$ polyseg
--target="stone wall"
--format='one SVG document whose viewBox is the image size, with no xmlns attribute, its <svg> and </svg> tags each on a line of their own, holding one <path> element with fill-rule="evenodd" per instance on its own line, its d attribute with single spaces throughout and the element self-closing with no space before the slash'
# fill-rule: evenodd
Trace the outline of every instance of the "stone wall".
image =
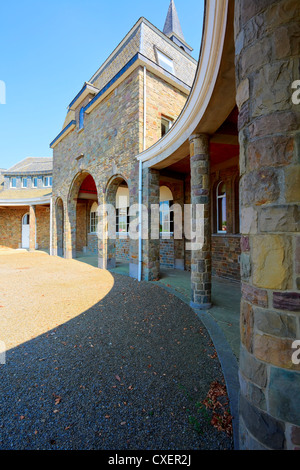
<svg viewBox="0 0 300 470">
<path fill-rule="evenodd" d="M 25 214 L 29 212 L 29 207 L 25 206 L 21 208 L 5 208 L 0 211 L 0 246 L 16 249 L 21 248 L 22 244 L 22 219 Z M 40 206 L 36 206 L 35 212 L 36 218 L 36 242 L 38 246 L 38 249 L 49 249 L 50 239 L 50 211 L 49 207 Z"/>
<path fill-rule="evenodd" d="M 151 146 L 161 138 L 161 120 L 162 116 L 174 121 L 175 121 L 185 105 L 188 95 L 179 90 L 159 77 L 148 71 L 147 74 L 147 115 L 146 138 L 146 148 Z"/>
<path fill-rule="evenodd" d="M 239 260 L 241 252 L 240 243 L 240 235 L 217 235 L 213 234 L 212 237 L 212 275 L 215 276 L 236 281 L 240 281 L 240 264 Z"/>
<path fill-rule="evenodd" d="M 169 239 L 163 239 L 161 236 L 160 241 L 160 266 L 163 268 L 174 269 L 175 259 L 174 243 L 174 239 L 173 237 Z"/>
<path fill-rule="evenodd" d="M 242 300 L 241 304 L 240 407 L 240 443 L 242 449 L 300 449 L 300 409 L 299 405 L 300 375 L 300 366 L 292 361 L 294 339 L 300 339 L 299 242 L 299 213 L 300 187 L 299 142 L 300 108 L 292 102 L 292 83 L 299 78 L 299 58 L 300 6 L 298 0 L 237 0 L 235 4 L 235 34 L 237 101 L 240 110 L 239 123 L 241 189 Z"/>
<path fill-rule="evenodd" d="M 128 262 L 130 258 L 130 242 L 129 238 L 121 238 L 117 237 L 116 242 L 116 259 Z"/>
<path fill-rule="evenodd" d="M 16 249 L 21 247 L 22 237 L 22 219 L 25 214 L 29 212 L 28 206 L 23 208 L 5 208 L 2 210 L 0 210 L 0 246 Z"/>
<path fill-rule="evenodd" d="M 36 206 L 36 241 L 39 249 L 44 250 L 49 250 L 50 246 L 50 207 Z"/>
</svg>

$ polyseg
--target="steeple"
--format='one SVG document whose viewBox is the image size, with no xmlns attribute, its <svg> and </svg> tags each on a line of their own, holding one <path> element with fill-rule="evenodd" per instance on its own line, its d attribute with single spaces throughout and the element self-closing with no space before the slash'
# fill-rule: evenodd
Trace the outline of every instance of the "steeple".
<svg viewBox="0 0 300 470">
<path fill-rule="evenodd" d="M 175 5 L 174 0 L 170 0 L 170 3 L 163 31 L 163 33 L 171 39 L 175 43 L 184 50 L 189 53 L 193 50 L 185 41 L 184 37 L 177 12 Z"/>
</svg>

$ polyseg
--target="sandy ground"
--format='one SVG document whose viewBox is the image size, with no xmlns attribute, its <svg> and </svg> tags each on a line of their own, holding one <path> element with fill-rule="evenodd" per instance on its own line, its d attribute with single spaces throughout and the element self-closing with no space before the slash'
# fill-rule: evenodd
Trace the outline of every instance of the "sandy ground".
<svg viewBox="0 0 300 470">
<path fill-rule="evenodd" d="M 30 253 L 20 250 L 2 249 L 0 251 L 0 341 L 4 342 L 7 350 L 42 334 L 64 323 L 77 316 L 104 298 L 114 285 L 114 280 L 111 274 L 75 260 L 65 260 L 58 257 L 51 257 L 44 253 L 38 252 Z"/>
</svg>

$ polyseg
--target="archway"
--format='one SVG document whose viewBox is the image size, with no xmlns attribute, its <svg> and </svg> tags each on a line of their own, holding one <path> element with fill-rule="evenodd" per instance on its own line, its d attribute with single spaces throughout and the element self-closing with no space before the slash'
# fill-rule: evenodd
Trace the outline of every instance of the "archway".
<svg viewBox="0 0 300 470">
<path fill-rule="evenodd" d="M 95 181 L 91 174 L 86 171 L 81 171 L 74 179 L 70 189 L 68 200 L 68 208 L 67 215 L 68 219 L 65 221 L 66 233 L 65 238 L 66 242 L 65 257 L 70 258 L 76 258 L 84 256 L 89 256 L 98 257 L 98 234 L 97 230 L 98 224 L 98 194 Z M 94 264 L 98 265 L 98 259 Z"/>
<path fill-rule="evenodd" d="M 116 176 L 108 183 L 106 191 L 106 204 L 112 208 L 109 223 L 111 224 L 109 234 L 106 245 L 107 269 L 119 268 L 124 273 L 129 273 L 130 253 L 129 220 L 129 188 L 125 179 L 121 176 Z"/>
</svg>

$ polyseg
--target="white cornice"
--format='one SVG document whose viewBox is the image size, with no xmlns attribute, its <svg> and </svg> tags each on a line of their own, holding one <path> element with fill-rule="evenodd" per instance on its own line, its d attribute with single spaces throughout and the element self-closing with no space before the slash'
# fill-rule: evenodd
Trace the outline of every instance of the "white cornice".
<svg viewBox="0 0 300 470">
<path fill-rule="evenodd" d="M 0 206 L 7 206 L 5 207 L 14 206 L 28 206 L 37 205 L 50 204 L 51 197 L 49 198 L 40 198 L 22 199 L 0 200 Z"/>
<path fill-rule="evenodd" d="M 137 159 L 142 161 L 145 166 L 153 166 L 167 158 L 184 144 L 200 122 L 206 111 L 213 93 L 220 67 L 222 56 L 227 23 L 228 7 L 229 0 L 207 0 L 206 5 L 204 31 L 200 57 L 195 79 L 191 92 L 184 108 L 181 114 L 168 133 L 154 145 L 137 156 Z"/>
</svg>

